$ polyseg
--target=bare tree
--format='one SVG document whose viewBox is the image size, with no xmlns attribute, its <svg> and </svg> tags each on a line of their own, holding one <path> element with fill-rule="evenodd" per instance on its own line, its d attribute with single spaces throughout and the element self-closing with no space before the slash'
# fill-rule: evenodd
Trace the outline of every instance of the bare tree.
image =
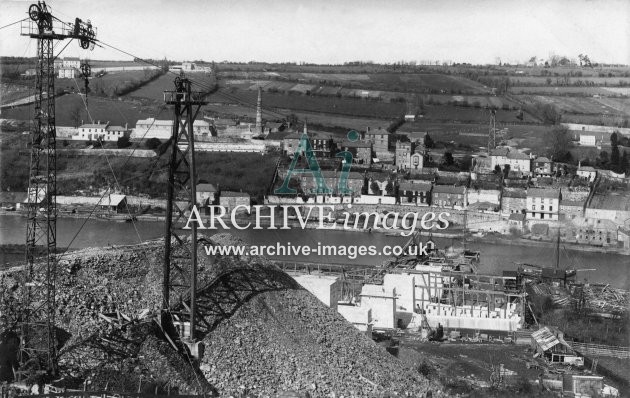
<svg viewBox="0 0 630 398">
<path fill-rule="evenodd" d="M 70 112 L 70 119 L 73 123 L 74 128 L 78 128 L 81 121 L 81 109 L 77 104 Z"/>
</svg>

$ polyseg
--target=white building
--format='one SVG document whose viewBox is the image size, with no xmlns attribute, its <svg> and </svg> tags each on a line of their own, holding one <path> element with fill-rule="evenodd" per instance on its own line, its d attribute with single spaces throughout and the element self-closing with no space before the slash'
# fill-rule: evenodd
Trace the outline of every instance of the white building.
<svg viewBox="0 0 630 398">
<path fill-rule="evenodd" d="M 596 145 L 596 137 L 595 135 L 585 134 L 581 134 L 580 137 L 579 144 L 582 146 L 588 146 L 595 147 Z"/>
<path fill-rule="evenodd" d="M 67 57 L 62 60 L 62 67 L 79 69 L 80 67 L 80 59 L 77 57 Z"/>
<path fill-rule="evenodd" d="M 491 160 L 491 169 L 494 169 L 497 165 L 503 169 L 506 165 L 510 165 L 510 170 L 520 172 L 528 175 L 531 171 L 531 164 L 532 162 L 530 156 L 521 152 L 516 151 L 506 147 L 493 149 L 490 156 Z"/>
<path fill-rule="evenodd" d="M 580 165 L 577 170 L 577 176 L 589 180 L 587 181 L 592 182 L 595 180 L 597 173 L 596 169 L 592 167 L 588 166 L 582 166 Z"/>
<path fill-rule="evenodd" d="M 83 140 L 88 141 L 100 139 L 102 141 L 116 141 L 120 138 L 127 135 L 129 131 L 126 124 L 123 128 L 123 126 L 110 126 L 109 122 L 101 124 L 99 120 L 96 124 L 82 124 L 77 130 L 76 134 L 71 137 L 72 140 Z"/>
<path fill-rule="evenodd" d="M 61 78 L 75 78 L 78 74 L 78 70 L 72 67 L 62 67 L 58 69 L 58 77 Z"/>
<path fill-rule="evenodd" d="M 560 196 L 560 191 L 555 189 L 549 189 L 531 188 L 527 191 L 526 203 L 527 219 L 553 220 L 558 220 Z"/>
<path fill-rule="evenodd" d="M 142 120 L 138 120 L 135 128 L 131 134 L 131 138 L 138 139 L 143 139 L 155 138 L 167 140 L 172 136 L 173 120 L 157 120 L 152 118 Z M 210 135 L 210 125 L 207 121 L 201 120 L 195 120 L 193 124 L 193 130 L 195 135 L 204 135 L 202 134 Z"/>
</svg>

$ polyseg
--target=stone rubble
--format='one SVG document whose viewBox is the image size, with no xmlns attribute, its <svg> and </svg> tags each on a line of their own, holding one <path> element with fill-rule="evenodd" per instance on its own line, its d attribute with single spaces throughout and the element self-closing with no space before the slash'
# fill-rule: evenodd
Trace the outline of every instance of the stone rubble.
<svg viewBox="0 0 630 398">
<path fill-rule="evenodd" d="M 133 318 L 146 309 L 157 315 L 161 298 L 161 272 L 163 249 L 160 241 L 121 248 L 92 248 L 69 253 L 59 263 L 57 290 L 57 326 L 65 332 L 60 363 L 67 375 L 84 381 L 90 390 L 103 389 L 135 392 L 139 389 L 190 394 L 211 393 L 220 396 L 248 396 L 261 397 L 288 396 L 333 397 L 401 396 L 420 397 L 431 391 L 433 397 L 443 396 L 438 382 L 427 379 L 395 358 L 344 320 L 336 311 L 325 306 L 305 290 L 290 284 L 245 295 L 237 294 L 225 300 L 237 298 L 232 310 L 224 317 L 208 314 L 204 319 L 215 326 L 203 337 L 204 355 L 199 364 L 179 353 L 163 338 L 155 321 L 136 322 L 120 331 L 101 319 L 97 314 L 121 312 Z M 236 269 L 257 278 L 271 278 L 281 272 L 262 257 L 209 258 L 200 244 L 199 257 L 199 297 L 215 291 L 222 276 Z M 20 289 L 14 274 L 0 274 L 0 317 L 15 317 L 16 302 Z M 120 352 L 111 352 L 98 345 L 99 337 L 114 335 L 121 340 L 117 344 Z M 245 244 L 228 234 L 219 234 L 204 242 L 224 245 Z"/>
</svg>

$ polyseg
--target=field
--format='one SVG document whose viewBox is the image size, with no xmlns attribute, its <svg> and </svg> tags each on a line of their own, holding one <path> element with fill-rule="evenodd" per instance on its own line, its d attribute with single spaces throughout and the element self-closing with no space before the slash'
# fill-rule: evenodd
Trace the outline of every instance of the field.
<svg viewBox="0 0 630 398">
<path fill-rule="evenodd" d="M 585 85 L 606 86 L 626 86 L 630 85 L 630 77 L 608 77 L 588 76 L 586 77 L 568 77 L 569 86 L 570 85 L 580 84 L 580 82 Z M 560 76 L 511 76 L 510 78 L 514 86 L 548 86 L 548 79 L 551 79 L 551 84 L 557 84 L 559 79 L 560 80 L 564 81 L 564 77 Z"/>
<path fill-rule="evenodd" d="M 544 86 L 515 86 L 510 88 L 510 93 L 515 94 L 556 95 L 589 96 L 595 95 L 619 97 L 630 95 L 630 88 L 598 87 L 566 87 Z"/>
<path fill-rule="evenodd" d="M 129 94 L 131 97 L 152 99 L 156 101 L 163 102 L 164 100 L 164 91 L 172 91 L 175 89 L 174 82 L 176 76 L 172 73 L 166 73 L 155 80 L 149 83 Z M 211 76 L 203 73 L 195 73 L 190 75 L 190 79 L 193 81 L 192 90 L 195 91 L 205 91 L 209 87 L 214 86 L 214 81 Z"/>
<path fill-rule="evenodd" d="M 129 127 L 133 127 L 138 119 L 151 117 L 155 117 L 157 110 L 157 106 L 147 106 L 138 101 L 134 102 L 112 100 L 99 97 L 88 97 L 88 108 L 92 117 L 95 121 L 99 120 L 103 122 L 108 121 L 113 125 L 124 125 L 128 123 Z M 59 126 L 73 126 L 75 122 L 72 117 L 72 114 L 77 108 L 80 112 L 80 119 L 87 123 L 90 119 L 86 113 L 84 104 L 80 95 L 72 93 L 58 98 L 56 102 L 56 121 Z M 3 118 L 17 119 L 22 120 L 29 120 L 33 118 L 32 114 L 33 110 L 33 106 L 24 106 L 17 108 L 3 110 Z M 164 111 L 161 115 L 168 115 Z"/>
<path fill-rule="evenodd" d="M 294 73 L 260 72 L 219 72 L 220 79 L 260 80 L 265 81 L 273 80 L 286 83 L 290 82 L 308 84 L 319 86 L 338 86 L 346 88 L 362 89 L 380 91 L 392 91 L 418 93 L 447 93 L 481 95 L 490 93 L 490 89 L 478 83 L 462 77 L 435 73 L 405 73 L 350 74 L 332 73 Z"/>
<path fill-rule="evenodd" d="M 264 96 L 264 106 L 268 108 L 277 108 L 355 116 L 389 119 L 393 119 L 402 115 L 406 112 L 406 105 L 398 103 L 386 103 L 361 99 L 310 96 L 298 94 L 291 94 L 267 93 Z M 252 91 L 243 91 L 233 88 L 226 91 L 221 91 L 215 94 L 210 95 L 208 100 L 216 102 L 239 103 L 239 101 L 251 104 L 255 104 L 257 99 L 256 93 Z M 237 100 L 229 98 L 234 96 Z"/>
</svg>

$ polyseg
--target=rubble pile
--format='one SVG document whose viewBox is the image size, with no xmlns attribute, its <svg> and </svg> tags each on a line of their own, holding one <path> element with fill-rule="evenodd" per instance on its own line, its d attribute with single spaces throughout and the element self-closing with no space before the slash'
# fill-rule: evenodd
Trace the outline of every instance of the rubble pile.
<svg viewBox="0 0 630 398">
<path fill-rule="evenodd" d="M 211 393 L 226 396 L 248 393 L 254 396 L 273 396 L 284 391 L 292 391 L 313 396 L 380 396 L 390 394 L 401 396 L 421 396 L 430 390 L 437 397 L 441 387 L 405 365 L 349 324 L 335 311 L 327 307 L 265 259 L 257 257 L 233 257 L 209 258 L 201 244 L 199 250 L 199 310 L 203 313 L 200 335 L 206 348 L 200 364 L 178 351 L 166 340 L 156 322 L 150 318 L 133 321 L 141 312 L 157 314 L 161 297 L 161 269 L 163 246 L 158 242 L 123 248 L 84 249 L 65 256 L 59 265 L 57 289 L 57 326 L 70 335 L 61 348 L 60 365 L 68 376 L 84 381 L 90 390 L 95 391 L 108 386 L 109 390 L 134 392 L 138 389 L 188 394 Z M 19 287 L 11 276 L 5 276 L 1 283 L 12 288 L 0 304 L 0 316 L 13 310 L 2 303 L 11 302 L 8 296 L 19 296 Z M 117 329 L 98 314 L 122 313 L 133 319 L 126 327 Z M 244 243 L 228 234 L 218 234 L 204 244 L 237 245 Z"/>
</svg>

